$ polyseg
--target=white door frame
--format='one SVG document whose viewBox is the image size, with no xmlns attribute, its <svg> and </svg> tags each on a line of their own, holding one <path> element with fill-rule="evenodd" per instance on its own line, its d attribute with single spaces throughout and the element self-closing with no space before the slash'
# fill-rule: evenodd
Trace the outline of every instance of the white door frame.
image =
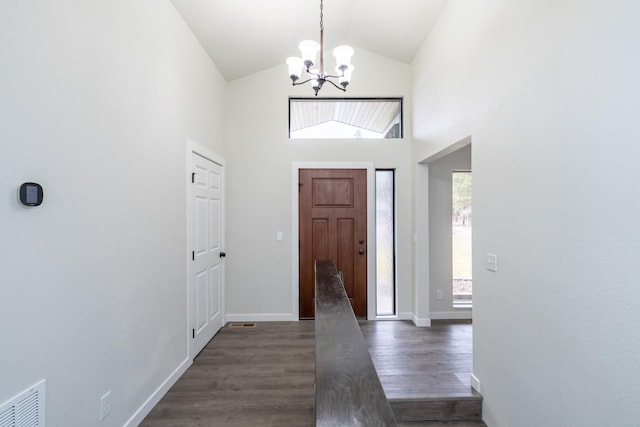
<svg viewBox="0 0 640 427">
<path fill-rule="evenodd" d="M 429 266 L 430 252 L 429 241 L 430 237 L 429 222 L 429 205 L 431 201 L 429 191 L 429 164 L 472 143 L 471 135 L 451 144 L 432 154 L 418 163 L 415 170 L 415 203 L 415 244 L 414 267 L 414 301 L 412 322 L 419 327 L 430 327 L 432 319 L 430 309 L 430 293 L 435 284 L 430 283 L 430 273 Z M 418 262 L 418 260 L 427 260 L 427 262 Z"/>
<path fill-rule="evenodd" d="M 376 317 L 376 291 L 375 287 L 376 281 L 376 273 L 375 264 L 376 256 L 375 233 L 375 168 L 373 162 L 292 162 L 292 228 L 291 232 L 292 240 L 292 291 L 291 304 L 292 320 L 299 320 L 299 205 L 298 182 L 300 169 L 367 169 L 367 318 L 374 321 Z"/>
<path fill-rule="evenodd" d="M 225 214 L 226 198 L 225 163 L 224 159 L 212 151 L 201 145 L 187 138 L 186 161 L 186 229 L 187 233 L 185 257 L 186 265 L 186 286 L 187 308 L 187 345 L 189 360 L 193 360 L 196 354 L 194 354 L 192 334 L 192 321 L 193 307 L 191 307 L 191 300 L 189 283 L 192 272 L 193 264 L 191 251 L 195 244 L 191 231 L 193 224 L 194 213 L 191 201 L 192 192 L 191 171 L 193 170 L 192 159 L 192 154 L 194 153 L 200 156 L 220 165 L 222 169 L 221 176 L 221 181 L 222 194 L 221 201 L 222 205 L 221 214 L 221 227 L 220 244 L 223 251 L 225 247 Z M 225 288 L 226 284 L 225 275 L 225 263 L 221 261 L 221 299 L 220 303 L 223 326 L 225 321 Z"/>
</svg>

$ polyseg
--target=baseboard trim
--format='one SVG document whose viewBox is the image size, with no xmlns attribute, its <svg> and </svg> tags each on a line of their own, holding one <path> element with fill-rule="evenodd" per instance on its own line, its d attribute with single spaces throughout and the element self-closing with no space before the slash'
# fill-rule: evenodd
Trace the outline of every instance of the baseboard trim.
<svg viewBox="0 0 640 427">
<path fill-rule="evenodd" d="M 471 374 L 470 375 L 470 383 L 471 387 L 479 393 L 481 393 L 480 381 L 473 373 Z"/>
<path fill-rule="evenodd" d="M 188 358 L 181 363 L 144 403 L 132 416 L 124 425 L 124 427 L 137 427 L 142 421 L 151 411 L 168 391 L 177 381 L 191 365 L 192 361 Z"/>
<path fill-rule="evenodd" d="M 436 312 L 431 312 L 429 317 L 433 320 L 461 320 L 472 319 L 472 310 L 458 310 L 460 311 Z"/>
<path fill-rule="evenodd" d="M 418 327 L 431 327 L 431 318 L 419 318 L 415 315 L 412 315 L 412 320 L 414 324 Z"/>
<path fill-rule="evenodd" d="M 400 312 L 398 315 L 398 320 L 407 320 L 412 321 L 414 317 L 414 314 L 411 312 Z"/>
<path fill-rule="evenodd" d="M 290 313 L 286 313 L 282 314 L 227 314 L 225 318 L 226 318 L 226 322 L 260 322 L 283 321 L 298 321 L 299 319 Z"/>
</svg>

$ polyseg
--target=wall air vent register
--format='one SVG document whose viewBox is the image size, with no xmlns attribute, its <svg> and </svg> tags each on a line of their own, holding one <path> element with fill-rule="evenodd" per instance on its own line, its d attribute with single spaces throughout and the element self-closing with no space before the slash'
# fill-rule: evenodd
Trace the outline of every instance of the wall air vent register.
<svg viewBox="0 0 640 427">
<path fill-rule="evenodd" d="M 42 380 L 1 405 L 0 406 L 0 427 L 45 427 L 45 380 Z"/>
</svg>

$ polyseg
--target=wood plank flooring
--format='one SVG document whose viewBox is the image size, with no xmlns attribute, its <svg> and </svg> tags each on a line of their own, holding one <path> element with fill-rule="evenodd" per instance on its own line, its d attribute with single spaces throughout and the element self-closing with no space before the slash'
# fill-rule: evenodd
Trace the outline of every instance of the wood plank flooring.
<svg viewBox="0 0 640 427">
<path fill-rule="evenodd" d="M 314 401 L 314 323 L 311 319 L 297 322 L 276 322 L 258 323 L 255 328 L 223 328 L 196 359 L 193 364 L 156 406 L 140 425 L 150 427 L 227 426 L 231 427 L 270 426 L 302 427 L 315 425 Z M 431 328 L 417 328 L 410 323 L 398 321 L 380 322 L 361 322 L 361 327 L 380 377 L 387 396 L 415 396 L 423 392 L 437 394 L 438 378 L 443 379 L 442 390 L 461 394 L 471 371 L 471 325 L 437 325 Z M 473 427 L 485 425 L 479 421 L 397 422 L 402 427 L 434 427 L 438 426 Z M 429 384 L 429 389 L 423 388 L 422 379 Z M 404 380 L 408 381 L 405 387 L 400 386 Z M 414 371 L 412 367 L 420 367 L 421 371 Z M 422 377 L 413 381 L 410 376 Z"/>
<path fill-rule="evenodd" d="M 407 399 L 431 397 L 469 397 L 478 395 L 470 386 L 470 377 L 472 370 L 472 326 L 470 322 L 434 322 L 431 328 L 418 328 L 409 321 L 360 321 L 361 330 L 369 346 L 370 353 L 388 399 Z"/>
<path fill-rule="evenodd" d="M 223 426 L 236 427 L 259 426 L 315 426 L 314 401 L 314 321 L 260 323 L 254 328 L 236 328 L 224 327 L 205 348 L 196 359 L 194 363 L 143 421 L 142 426 L 166 427 L 189 426 Z"/>
</svg>

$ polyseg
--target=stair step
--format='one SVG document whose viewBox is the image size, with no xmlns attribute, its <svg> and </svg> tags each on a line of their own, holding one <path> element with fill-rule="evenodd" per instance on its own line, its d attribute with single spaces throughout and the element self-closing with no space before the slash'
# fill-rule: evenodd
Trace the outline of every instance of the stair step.
<svg viewBox="0 0 640 427">
<path fill-rule="evenodd" d="M 397 427 L 442 427 L 444 426 L 449 427 L 488 427 L 485 423 L 479 420 L 462 420 L 458 421 L 401 421 L 397 423 Z"/>
<path fill-rule="evenodd" d="M 397 421 L 444 421 L 467 420 L 481 420 L 482 416 L 482 396 L 478 394 L 477 395 L 465 397 L 444 397 L 401 399 L 390 399 L 389 401 Z"/>
</svg>

